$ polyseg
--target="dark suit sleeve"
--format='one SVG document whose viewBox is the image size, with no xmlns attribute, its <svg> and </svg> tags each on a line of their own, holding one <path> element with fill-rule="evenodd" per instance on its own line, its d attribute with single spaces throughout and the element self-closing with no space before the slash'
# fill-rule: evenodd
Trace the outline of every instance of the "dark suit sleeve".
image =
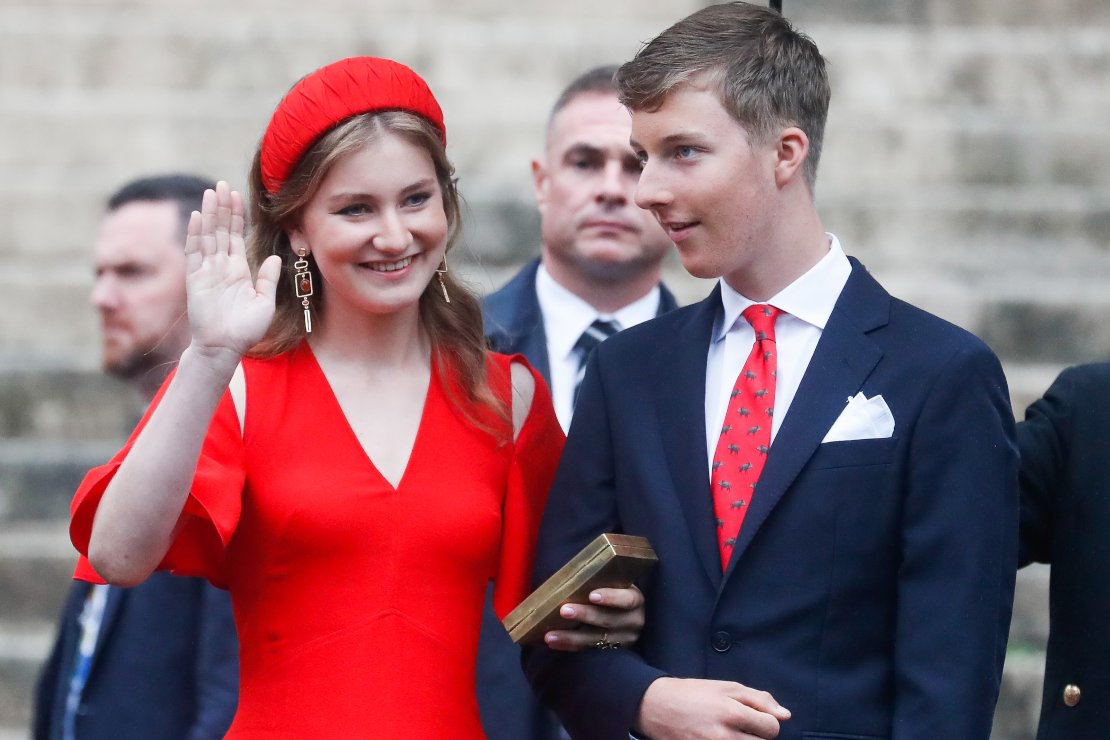
<svg viewBox="0 0 1110 740">
<path fill-rule="evenodd" d="M 586 372 L 572 424 L 545 511 L 536 558 L 535 584 L 542 582 L 601 532 L 621 532 L 614 492 L 614 463 L 608 414 L 615 412 L 606 406 L 598 359 L 599 353 L 594 353 Z M 555 710 L 570 735 L 577 739 L 626 739 L 637 714 L 642 696 L 651 682 L 665 674 L 645 663 L 633 650 L 560 652 L 543 647 L 525 648 L 522 661 L 535 692 L 543 702 Z"/>
<path fill-rule="evenodd" d="M 236 711 L 238 699 L 238 644 L 229 594 L 206 583 L 202 583 L 198 648 L 196 670 L 197 700 L 198 704 L 196 719 L 188 734 L 188 740 L 217 740 L 224 737 Z"/>
<path fill-rule="evenodd" d="M 1021 456 L 1020 479 L 1021 500 L 1020 535 L 1020 565 L 1024 566 L 1032 562 L 1050 563 L 1053 548 L 1054 516 L 1053 502 L 1058 488 L 1065 477 L 1068 463 L 1069 444 L 1072 434 L 1073 401 L 1076 393 L 1071 372 L 1064 371 L 1041 398 L 1026 409 L 1025 420 L 1018 425 L 1018 443 Z"/>
<path fill-rule="evenodd" d="M 1013 419 L 1005 379 L 998 361 L 986 347 L 977 343 L 956 353 L 935 376 L 915 423 L 895 434 L 912 434 L 902 523 L 902 560 L 899 572 L 895 655 L 896 687 L 893 739 L 952 738 L 987 740 L 998 693 L 1012 607 L 1017 554 L 1017 461 Z"/>
</svg>

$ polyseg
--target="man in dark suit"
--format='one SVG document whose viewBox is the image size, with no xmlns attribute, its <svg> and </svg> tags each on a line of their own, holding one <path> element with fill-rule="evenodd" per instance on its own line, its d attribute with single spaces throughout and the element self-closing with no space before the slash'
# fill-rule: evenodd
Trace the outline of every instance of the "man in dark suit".
<svg viewBox="0 0 1110 740">
<path fill-rule="evenodd" d="M 722 278 L 708 299 L 622 333 L 598 348 L 587 368 L 574 421 L 546 509 L 537 556 L 537 582 L 552 573 L 601 531 L 647 536 L 660 560 L 641 585 L 646 601 L 645 627 L 634 648 L 563 654 L 542 647 L 526 649 L 526 667 L 533 686 L 576 738 L 625 739 L 630 731 L 650 738 L 777 737 L 792 740 L 987 739 L 998 692 L 1010 618 L 1017 553 L 1017 460 L 1007 388 L 997 357 L 969 333 L 892 297 L 824 230 L 814 206 L 813 189 L 829 98 L 826 66 L 815 45 L 774 11 L 741 2 L 701 9 L 652 40 L 616 75 L 622 100 L 632 111 L 632 142 L 644 165 L 635 200 L 656 214 L 692 275 Z"/>
<path fill-rule="evenodd" d="M 615 66 L 593 68 L 572 81 L 560 94 L 549 117 L 545 154 L 532 162 L 535 194 L 541 217 L 542 254 L 483 302 L 487 337 L 494 351 L 524 354 L 548 381 L 559 418 L 566 429 L 573 411 L 574 395 L 590 346 L 611 331 L 632 326 L 676 307 L 674 296 L 660 282 L 660 264 L 672 245 L 653 216 L 632 201 L 641 166 L 630 146 L 631 121 L 628 111 L 618 102 L 614 80 Z M 478 689 L 483 726 L 490 740 L 547 740 L 558 737 L 558 723 L 538 704 L 521 671 L 518 651 L 488 607 L 479 648 Z"/>
<path fill-rule="evenodd" d="M 1110 632 L 1107 628 L 1107 611 L 1110 600 L 1110 425 L 1110 362 L 1069 368 L 1061 373 L 1043 397 L 1028 407 L 1024 421 L 1018 425 L 1018 442 L 1021 455 L 1021 565 L 1036 562 L 1051 563 L 1050 630 L 1038 740 L 1085 740 L 1105 737 L 1110 726 Z"/>
<path fill-rule="evenodd" d="M 156 574 L 140 586 L 126 589 L 75 582 L 64 606 L 53 650 L 42 670 L 35 697 L 34 738 L 38 740 L 202 740 L 222 738 L 234 716 L 238 692 L 238 647 L 229 596 L 199 579 L 161 574 Z M 186 174 L 144 178 L 127 184 L 110 198 L 95 247 L 96 274 L 91 299 L 101 318 L 103 370 L 126 381 L 148 403 L 190 340 L 186 317 L 184 235 L 190 212 L 199 207 L 205 189 L 216 186 L 207 180 Z"/>
<path fill-rule="evenodd" d="M 557 99 L 549 118 L 544 156 L 532 161 L 534 192 L 541 218 L 541 255 L 483 302 L 487 337 L 494 351 L 524 354 L 550 384 L 556 411 L 565 430 L 569 425 L 580 366 L 588 353 L 582 350 L 583 335 L 592 347 L 590 327 L 597 321 L 611 324 L 604 332 L 631 326 L 677 307 L 673 295 L 660 282 L 661 264 L 672 244 L 652 215 L 632 201 L 641 166 L 629 144 L 631 121 L 628 111 L 619 102 L 613 77 L 617 66 L 593 68 L 570 83 Z"/>
</svg>

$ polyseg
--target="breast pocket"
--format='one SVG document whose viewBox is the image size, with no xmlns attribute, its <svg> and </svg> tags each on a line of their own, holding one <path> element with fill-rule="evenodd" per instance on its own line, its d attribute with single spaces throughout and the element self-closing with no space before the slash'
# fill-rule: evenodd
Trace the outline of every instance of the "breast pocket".
<svg viewBox="0 0 1110 740">
<path fill-rule="evenodd" d="M 898 443 L 898 436 L 886 438 L 828 442 L 820 444 L 807 465 L 808 470 L 882 465 L 891 463 L 894 459 Z"/>
</svg>

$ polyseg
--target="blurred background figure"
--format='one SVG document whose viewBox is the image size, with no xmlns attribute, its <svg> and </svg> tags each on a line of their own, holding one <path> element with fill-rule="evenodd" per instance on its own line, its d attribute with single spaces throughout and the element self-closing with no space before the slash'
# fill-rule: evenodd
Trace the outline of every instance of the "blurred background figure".
<svg viewBox="0 0 1110 740">
<path fill-rule="evenodd" d="M 1107 612 L 1110 602 L 1110 455 L 1110 363 L 1094 363 L 1070 368 L 1061 373 L 1042 398 L 1031 404 L 1017 430 L 1021 459 L 1021 566 L 1034 562 L 1051 564 L 1050 624 L 1038 740 L 1079 740 L 1105 737 L 1110 727 L 1110 632 L 1107 628 Z"/>
<path fill-rule="evenodd" d="M 197 578 L 181 578 L 160 572 L 139 587 L 118 588 L 75 581 L 62 612 L 53 649 L 42 671 L 35 695 L 34 740 L 221 739 L 229 725 L 237 704 L 238 664 L 236 635 L 228 595 Z M 126 184 L 109 199 L 95 245 L 95 278 L 90 300 L 100 317 L 103 371 L 127 382 L 149 401 L 191 339 L 186 313 L 184 237 L 190 211 L 199 209 L 204 191 L 215 183 L 193 175 L 174 174 L 142 178 Z"/>
<path fill-rule="evenodd" d="M 641 166 L 629 143 L 632 119 L 617 99 L 613 65 L 594 68 L 574 79 L 560 94 L 549 115 L 544 154 L 531 162 L 534 190 L 541 221 L 541 255 L 528 263 L 505 286 L 485 299 L 483 307 L 488 341 L 496 352 L 524 354 L 550 385 L 556 413 L 564 430 L 569 429 L 576 389 L 591 349 L 612 334 L 677 307 L 674 295 L 660 283 L 661 263 L 672 245 L 655 218 L 632 201 Z M 478 666 L 479 700 L 484 729 L 491 740 L 544 740 L 560 736 L 557 721 L 535 698 L 521 671 L 519 654 L 487 601 Z"/>
</svg>

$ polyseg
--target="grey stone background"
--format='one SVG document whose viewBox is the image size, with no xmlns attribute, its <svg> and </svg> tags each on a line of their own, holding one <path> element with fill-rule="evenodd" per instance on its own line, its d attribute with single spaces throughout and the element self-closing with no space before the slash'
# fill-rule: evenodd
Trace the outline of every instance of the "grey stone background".
<svg viewBox="0 0 1110 740">
<path fill-rule="evenodd" d="M 155 171 L 193 169 L 243 186 L 250 156 L 274 104 L 298 76 L 345 55 L 368 54 L 398 58 L 426 76 L 445 110 L 451 151 L 469 207 L 461 268 L 480 291 L 499 285 L 538 244 L 527 161 L 539 152 L 547 110 L 564 81 L 591 65 L 628 59 L 642 42 L 703 3 L 680 0 L 447 1 L 443 0 L 238 0 L 0 0 L 0 250 L 4 290 L 0 322 L 0 740 L 26 738 L 30 687 L 49 640 L 73 557 L 64 528 L 68 499 L 82 472 L 116 450 L 134 412 L 133 398 L 97 373 L 96 324 L 86 299 L 91 282 L 91 243 L 104 198 L 124 179 Z M 1110 2 L 1093 0 L 784 0 L 785 12 L 814 37 L 829 60 L 834 93 L 817 193 L 825 225 L 896 294 L 970 329 L 988 341 L 1004 360 L 1018 413 L 1068 364 L 1110 357 L 1110 101 Z M 995 740 L 1025 740 L 1033 736 L 1043 662 L 1047 572 L 1023 571 Z M 667 278 L 685 302 L 701 298 L 709 285 L 687 277 L 672 259 Z"/>
</svg>

